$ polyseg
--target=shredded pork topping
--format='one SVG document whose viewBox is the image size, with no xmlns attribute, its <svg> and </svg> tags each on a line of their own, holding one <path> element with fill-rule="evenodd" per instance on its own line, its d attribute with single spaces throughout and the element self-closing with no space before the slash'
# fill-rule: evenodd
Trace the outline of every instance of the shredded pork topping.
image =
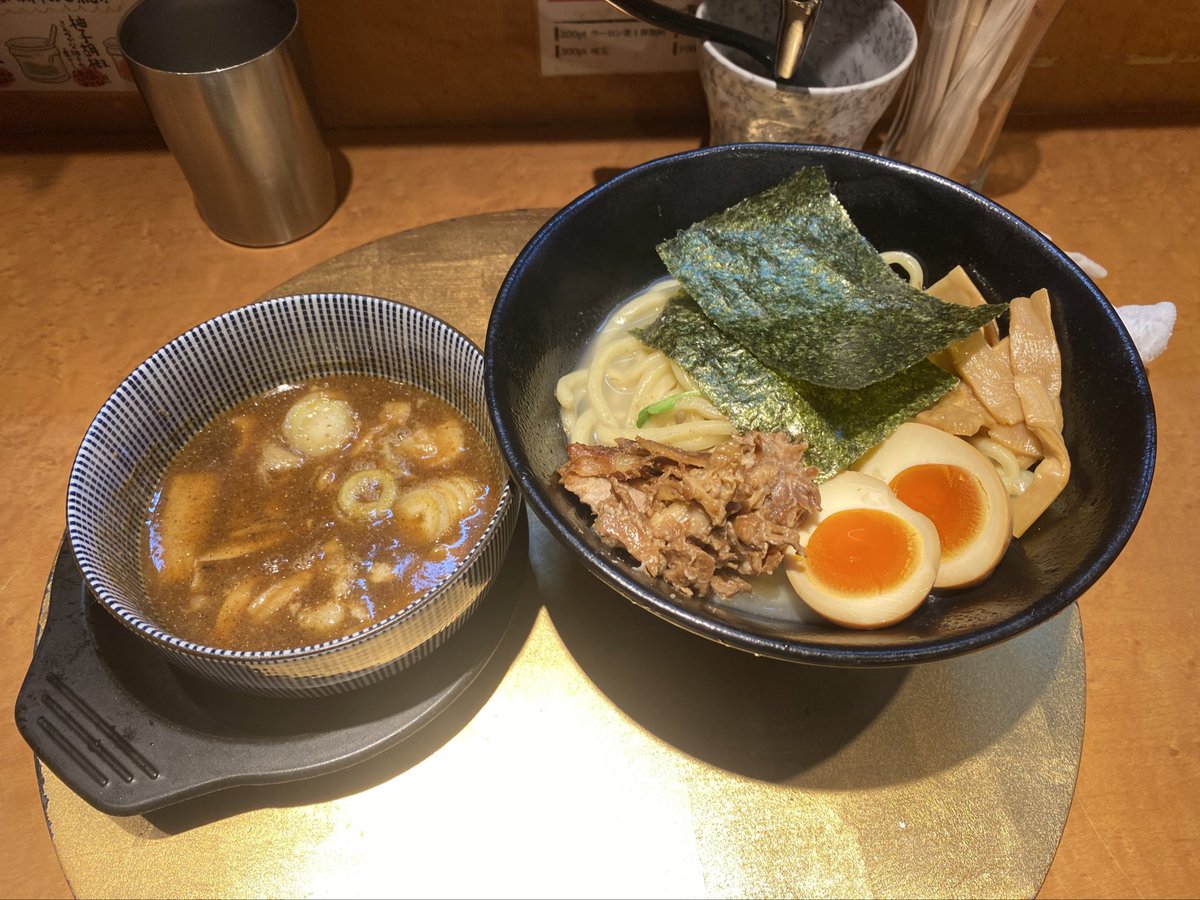
<svg viewBox="0 0 1200 900">
<path fill-rule="evenodd" d="M 818 471 L 804 463 L 805 443 L 794 443 L 784 434 L 751 432 L 731 438 L 707 452 L 686 451 L 645 439 L 619 439 L 615 447 L 570 443 L 567 462 L 558 471 L 561 483 L 594 512 L 594 530 L 607 545 L 624 547 L 652 577 L 661 576 L 684 595 L 728 597 L 751 589 L 747 578 L 775 571 L 788 548 L 797 545 L 798 532 L 806 517 L 819 508 L 819 492 L 812 478 Z"/>
</svg>

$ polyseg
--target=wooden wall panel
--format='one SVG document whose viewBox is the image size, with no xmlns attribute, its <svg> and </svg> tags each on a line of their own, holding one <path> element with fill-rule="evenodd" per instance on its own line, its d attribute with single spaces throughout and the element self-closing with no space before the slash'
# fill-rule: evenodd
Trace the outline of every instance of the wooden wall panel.
<svg viewBox="0 0 1200 900">
<path fill-rule="evenodd" d="M 704 100 L 695 72 L 541 77 L 535 0 L 452 0 L 434 3 L 387 0 L 351 0 L 333 5 L 325 0 L 300 0 L 317 80 L 317 104 L 323 121 L 333 127 L 439 124 L 457 125 L 525 123 L 529 124 L 607 122 L 631 126 L 644 121 L 694 123 L 702 119 Z M 364 73 L 375 75 L 366 85 L 361 79 Z"/>
<path fill-rule="evenodd" d="M 536 0 L 300 0 L 319 118 L 331 129 L 492 124 L 595 124 L 616 129 L 698 127 L 704 120 L 704 99 L 695 73 L 543 77 L 539 74 Z M 1194 0 L 1068 0 L 1047 36 L 1019 92 L 1013 111 L 1040 114 L 1152 112 L 1200 113 L 1200 8 Z M 0 92 L 0 133 L 151 130 L 154 126 L 137 95 Z M 923 18 L 924 0 L 900 0 L 918 22 Z"/>
<path fill-rule="evenodd" d="M 1068 0 L 1045 38 L 1016 98 L 1014 109 L 1027 113 L 1108 112 L 1154 111 L 1200 112 L 1200 5 L 1194 0 Z"/>
</svg>

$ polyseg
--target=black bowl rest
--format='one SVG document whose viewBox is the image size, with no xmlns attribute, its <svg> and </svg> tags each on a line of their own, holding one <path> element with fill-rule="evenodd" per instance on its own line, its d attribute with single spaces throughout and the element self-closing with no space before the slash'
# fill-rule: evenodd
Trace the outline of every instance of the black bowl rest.
<svg viewBox="0 0 1200 900">
<path fill-rule="evenodd" d="M 384 681 L 364 688 L 317 699 L 284 699 L 259 696 L 216 685 L 175 666 L 114 619 L 89 594 L 65 539 L 52 574 L 45 623 L 15 706 L 17 728 L 44 764 L 93 807 L 112 815 L 136 815 L 234 785 L 265 785 L 323 775 L 360 762 L 407 739 L 445 710 L 484 670 L 501 642 L 517 604 L 517 567 L 527 564 L 527 530 L 521 520 L 499 576 L 474 613 L 445 644 L 423 660 Z"/>
</svg>

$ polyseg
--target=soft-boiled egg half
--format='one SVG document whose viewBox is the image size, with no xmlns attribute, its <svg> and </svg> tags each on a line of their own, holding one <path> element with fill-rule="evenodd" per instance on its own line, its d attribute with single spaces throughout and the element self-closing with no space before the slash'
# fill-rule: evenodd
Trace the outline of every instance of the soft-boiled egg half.
<svg viewBox="0 0 1200 900">
<path fill-rule="evenodd" d="M 855 463 L 854 469 L 886 482 L 902 503 L 927 517 L 936 526 L 942 551 L 934 586 L 948 589 L 969 587 L 986 579 L 998 565 L 1009 544 L 1012 532 L 1012 521 L 1007 492 L 992 462 L 964 439 L 923 424 L 909 422 L 901 425 L 885 440 Z"/>
<path fill-rule="evenodd" d="M 860 472 L 844 471 L 820 485 L 821 508 L 805 525 L 799 536 L 799 552 L 784 559 L 786 574 L 794 590 L 811 609 L 837 624 L 862 629 L 886 627 L 910 615 L 925 599 L 933 585 L 938 569 L 940 545 L 936 528 L 928 518 L 899 501 L 885 482 Z"/>
</svg>

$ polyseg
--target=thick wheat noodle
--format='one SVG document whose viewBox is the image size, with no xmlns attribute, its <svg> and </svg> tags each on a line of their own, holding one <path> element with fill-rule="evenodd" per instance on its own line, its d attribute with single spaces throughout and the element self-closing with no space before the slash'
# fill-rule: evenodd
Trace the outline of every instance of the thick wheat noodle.
<svg viewBox="0 0 1200 900">
<path fill-rule="evenodd" d="M 988 437 L 973 437 L 969 442 L 993 462 L 1009 496 L 1017 496 L 1024 492 L 1033 478 L 1032 473 L 1020 463 L 1013 451 Z"/>
<path fill-rule="evenodd" d="M 586 387 L 587 369 L 577 369 L 561 377 L 556 385 L 556 397 L 561 406 L 566 407 L 571 403 L 574 397 Z"/>
<path fill-rule="evenodd" d="M 640 409 L 669 395 L 678 383 L 666 357 L 659 350 L 643 354 L 639 346 L 634 359 L 623 368 L 613 368 L 608 371 L 606 381 L 610 386 L 629 398 L 625 415 L 617 420 L 622 427 L 636 427 L 637 414 Z"/>
<path fill-rule="evenodd" d="M 594 436 L 598 420 L 594 410 L 589 409 L 578 416 L 570 428 L 569 435 L 571 442 L 580 443 L 596 443 Z"/>
<path fill-rule="evenodd" d="M 911 286 L 918 290 L 924 290 L 924 274 L 922 265 L 913 255 L 904 251 L 883 251 L 880 255 L 885 264 L 903 269 Z"/>
<path fill-rule="evenodd" d="M 596 409 L 598 419 L 605 424 L 613 425 L 618 419 L 611 409 L 605 396 L 604 387 L 610 365 L 615 359 L 624 354 L 637 351 L 644 347 L 633 335 L 622 335 L 610 340 L 606 334 L 601 339 L 591 363 L 588 367 L 586 390 L 587 399 Z"/>
<path fill-rule="evenodd" d="M 652 417 L 639 429 L 636 418 L 645 407 L 669 397 L 698 389 L 696 384 L 676 363 L 657 350 L 647 347 L 629 333 L 629 329 L 652 322 L 679 286 L 668 278 L 650 287 L 619 308 L 599 332 L 586 365 L 563 376 L 555 387 L 563 425 L 571 442 L 613 444 L 617 438 L 641 436 L 689 449 L 709 449 L 734 432 L 731 423 L 704 397 L 681 397 L 672 410 Z"/>
<path fill-rule="evenodd" d="M 679 289 L 678 282 L 669 278 L 660 280 L 619 307 L 600 330 L 584 365 L 560 378 L 555 391 L 564 430 L 571 442 L 611 444 L 619 437 L 633 438 L 639 435 L 690 449 L 710 449 L 735 431 L 727 418 L 706 399 L 689 397 L 678 400 L 671 410 L 650 417 L 640 429 L 636 423 L 641 410 L 666 398 L 696 390 L 698 384 L 663 352 L 648 347 L 631 334 L 629 330 L 652 323 Z M 914 289 L 924 289 L 924 272 L 919 260 L 905 251 L 891 251 L 880 254 L 885 263 L 903 269 Z"/>
<path fill-rule="evenodd" d="M 627 427 L 631 425 L 636 426 L 638 411 L 668 395 L 672 389 L 680 384 L 665 357 L 660 352 L 656 357 L 652 356 L 653 363 L 647 367 L 631 396 L 631 402 L 623 423 Z"/>
<path fill-rule="evenodd" d="M 727 419 L 699 419 L 674 425 L 642 427 L 637 433 L 646 438 L 684 450 L 697 451 L 711 449 L 733 434 L 733 428 Z"/>
<path fill-rule="evenodd" d="M 556 399 L 559 403 L 561 419 L 565 430 L 569 436 L 573 436 L 580 418 L 576 412 L 576 398 L 580 397 L 586 390 L 587 371 L 583 369 L 578 369 L 560 378 L 555 389 Z"/>
<path fill-rule="evenodd" d="M 605 326 L 605 330 L 625 330 L 632 323 L 644 319 L 648 322 L 656 318 L 669 299 L 676 293 L 678 282 L 673 279 L 663 279 L 634 297 L 623 305 Z"/>
</svg>

